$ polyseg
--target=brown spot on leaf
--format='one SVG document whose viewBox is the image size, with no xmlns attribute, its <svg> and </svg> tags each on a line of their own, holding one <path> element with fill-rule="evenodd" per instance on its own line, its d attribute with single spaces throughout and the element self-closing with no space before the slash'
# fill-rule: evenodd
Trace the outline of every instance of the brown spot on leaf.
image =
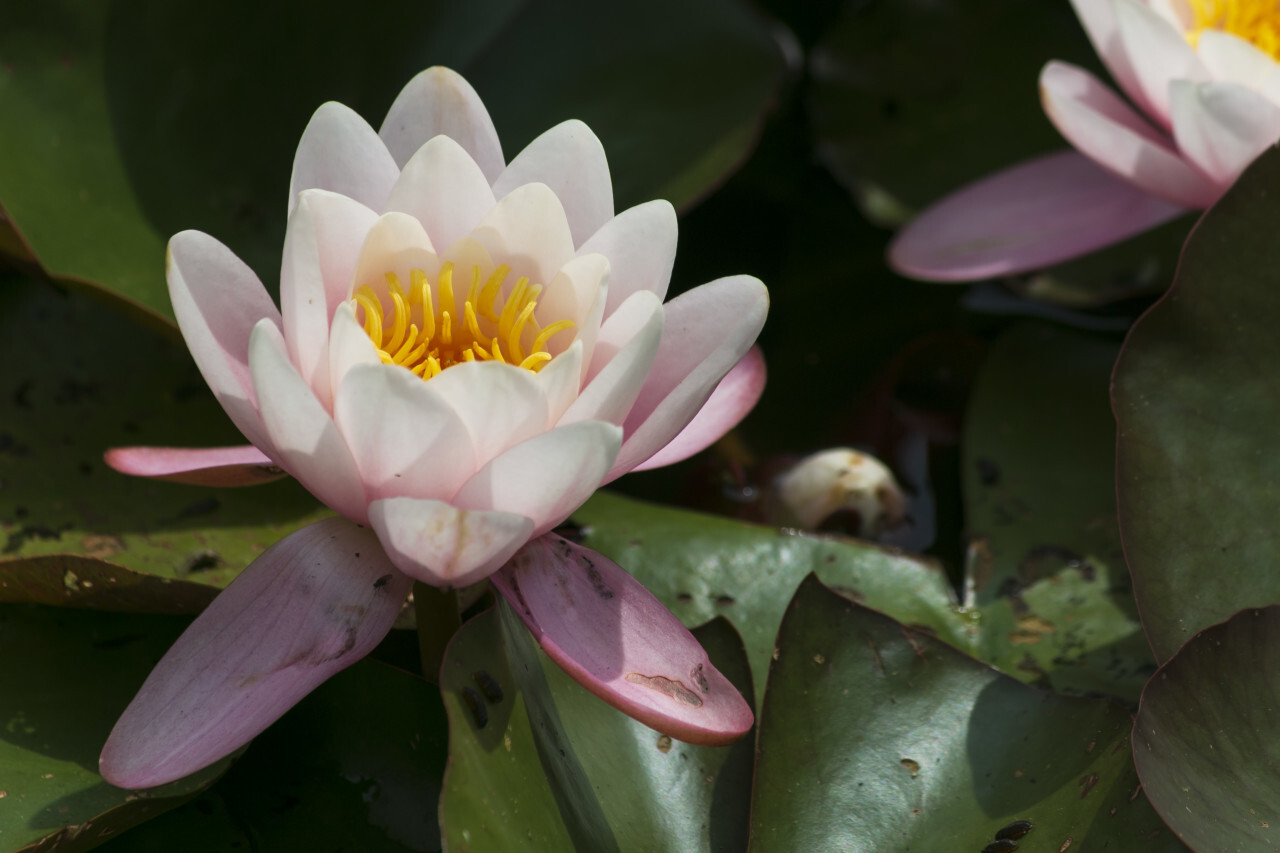
<svg viewBox="0 0 1280 853">
<path fill-rule="evenodd" d="M 681 682 L 662 676 L 649 676 L 634 672 L 630 672 L 625 675 L 625 680 L 630 683 L 637 684 L 665 695 L 679 703 L 693 707 L 699 707 L 703 704 L 701 698 Z"/>
<path fill-rule="evenodd" d="M 920 764 L 915 760 L 908 758 L 902 758 L 899 763 L 902 767 L 908 770 L 914 779 L 919 774 L 920 768 Z"/>
<path fill-rule="evenodd" d="M 1098 773 L 1092 773 L 1081 778 L 1077 785 L 1083 788 L 1081 795 L 1082 800 L 1092 790 L 1099 780 Z"/>
</svg>

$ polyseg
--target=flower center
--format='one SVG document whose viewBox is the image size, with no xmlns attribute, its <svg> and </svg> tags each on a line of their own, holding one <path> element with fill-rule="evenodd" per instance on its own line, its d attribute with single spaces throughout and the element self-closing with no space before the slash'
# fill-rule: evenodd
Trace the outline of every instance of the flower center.
<svg viewBox="0 0 1280 853">
<path fill-rule="evenodd" d="M 1280 4 L 1273 0 L 1188 0 L 1195 22 L 1185 36 L 1194 47 L 1203 32 L 1211 29 L 1229 33 L 1248 41 L 1274 58 L 1280 59 Z"/>
<path fill-rule="evenodd" d="M 494 361 L 513 364 L 535 373 L 553 357 L 546 347 L 552 336 L 575 325 L 572 320 L 562 320 L 541 328 L 534 316 L 541 285 L 530 285 L 528 277 L 520 277 L 501 303 L 498 295 L 511 268 L 501 264 L 482 285 L 482 270 L 474 266 L 460 311 L 454 294 L 453 263 L 443 264 L 434 290 L 423 270 L 412 269 L 407 292 L 395 272 L 385 274 L 390 309 L 369 284 L 360 285 L 351 301 L 383 363 L 403 365 L 425 380 L 453 365 L 469 361 Z"/>
</svg>

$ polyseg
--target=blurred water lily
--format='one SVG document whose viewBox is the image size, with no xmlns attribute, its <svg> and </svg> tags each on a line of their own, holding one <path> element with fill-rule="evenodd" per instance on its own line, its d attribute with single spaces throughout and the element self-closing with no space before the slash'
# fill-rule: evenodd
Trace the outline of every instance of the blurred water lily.
<svg viewBox="0 0 1280 853">
<path fill-rule="evenodd" d="M 1209 207 L 1256 156 L 1280 137 L 1280 8 L 1273 0 L 1072 0 L 1078 16 L 1112 77 L 1145 118 L 1091 73 L 1063 62 L 1048 62 L 1040 76 L 1040 91 L 1046 114 L 1076 150 L 1038 158 L 969 185 L 928 208 L 898 235 L 890 251 L 891 264 L 906 275 L 933 280 L 966 280 L 1025 271 L 1084 254 L 1139 233 L 1188 210 Z"/>
<path fill-rule="evenodd" d="M 740 275 L 708 283 L 663 304 L 676 246 L 676 213 L 665 201 L 650 201 L 614 216 L 611 181 L 602 146 L 586 125 L 570 120 L 545 132 L 507 165 L 489 115 L 468 83 L 448 69 L 432 68 L 415 77 L 396 99 L 379 133 L 341 104 L 320 107 L 301 138 L 293 169 L 278 308 L 249 268 L 217 240 L 198 231 L 181 232 L 170 241 L 167 273 L 175 315 L 199 368 L 229 415 L 254 446 L 216 449 L 124 448 L 109 452 L 108 463 L 127 473 L 205 484 L 249 484 L 286 471 L 341 515 L 291 534 L 262 555 L 194 622 L 152 674 L 111 735 L 100 760 L 104 778 L 123 787 L 146 787 L 178 778 L 240 747 L 331 674 L 362 657 L 386 635 L 414 580 L 440 586 L 471 584 L 490 575 L 543 644 L 580 681 L 632 715 L 676 737 L 723 743 L 751 726 L 751 711 L 679 623 L 622 569 L 549 533 L 601 485 L 633 469 L 677 462 L 710 444 L 743 417 L 759 397 L 765 368 L 753 344 L 767 312 L 767 291 L 757 279 Z"/>
</svg>

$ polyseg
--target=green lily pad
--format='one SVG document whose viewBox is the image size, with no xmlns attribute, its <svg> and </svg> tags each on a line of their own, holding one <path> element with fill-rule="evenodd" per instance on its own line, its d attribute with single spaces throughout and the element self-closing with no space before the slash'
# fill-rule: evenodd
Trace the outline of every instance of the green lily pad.
<svg viewBox="0 0 1280 853">
<path fill-rule="evenodd" d="M 187 778 L 150 791 L 130 792 L 110 786 L 97 773 L 98 754 L 112 726 L 155 662 L 186 625 L 187 620 L 170 616 L 130 616 L 27 605 L 0 605 L 0 722 L 0 850 L 57 850 L 63 853 L 85 850 L 192 797 L 226 770 L 226 760 Z"/>
<path fill-rule="evenodd" d="M 1164 665 L 1145 690 L 1134 727 L 1134 757 L 1145 791 L 1163 818 L 1185 843 L 1198 851 L 1275 851 L 1275 827 L 1280 828 L 1280 746 L 1275 736 L 1280 719 L 1280 604 L 1262 609 L 1244 611 L 1195 635 Z"/>
<path fill-rule="evenodd" d="M 963 445 L 963 486 L 970 543 L 966 571 L 966 604 L 981 608 L 984 623 L 975 655 L 1027 680 L 1042 676 L 1058 692 L 1100 692 L 1134 701 L 1155 667 L 1137 616 L 1117 526 L 1114 477 L 1115 434 L 1108 396 L 1110 375 L 1118 347 L 1110 341 L 1048 325 L 1025 323 L 1014 327 L 992 346 L 971 398 Z"/>
<path fill-rule="evenodd" d="M 621 714 L 581 687 L 537 650 L 520 622 L 505 607 L 503 616 L 491 610 L 468 623 L 454 640 L 442 668 L 442 686 L 452 725 L 451 766 L 441 810 L 449 850 L 476 850 L 685 851 L 740 850 L 745 847 L 753 746 L 750 734 L 732 747 L 695 747 L 671 740 Z M 750 675 L 739 638 L 725 620 L 716 620 L 694 632 L 715 663 L 743 692 L 750 694 Z"/>
<path fill-rule="evenodd" d="M 1244 609 L 1280 602 L 1280 545 L 1273 533 L 1280 506 L 1280 457 L 1270 451 L 1280 416 L 1273 366 L 1280 363 L 1280 251 L 1269 226 L 1280 214 L 1280 151 L 1266 150 L 1200 222 L 1185 246 L 1173 289 L 1134 326 L 1115 369 L 1114 404 L 1118 424 L 1117 483 L 1121 527 L 1143 624 L 1157 660 L 1166 661 L 1191 635 Z"/>
<path fill-rule="evenodd" d="M 31 599 L 51 603 L 59 583 L 73 592 L 64 603 L 83 604 L 109 596 L 108 586 L 130 586 L 155 604 L 150 609 L 199 609 L 206 599 L 180 585 L 170 585 L 173 606 L 164 606 L 169 593 L 153 584 L 140 585 L 125 569 L 166 579 L 222 588 L 263 550 L 287 534 L 330 513 L 291 480 L 241 489 L 202 488 L 128 477 L 106 468 L 101 453 L 113 446 L 142 444 L 208 446 L 245 443 L 212 397 L 184 349 L 161 336 L 121 320 L 84 295 L 63 293 L 19 279 L 9 279 L 0 289 L 0 361 L 6 368 L 0 399 L 0 599 L 11 600 L 19 574 L 32 580 Z M 56 555 L 75 555 L 60 573 Z M 29 558 L 37 559 L 32 565 L 13 564 Z M 102 563 L 96 573 L 86 562 Z"/>
<path fill-rule="evenodd" d="M 640 7 L 535 5 L 503 0 L 473 3 L 407 3 L 335 6 L 321 16 L 303 0 L 266 4 L 243 0 L 198 7 L 181 4 L 91 3 L 55 0 L 21 8 L 10 3 L 0 15 L 0 51 L 7 59 L 1 78 L 0 207 L 46 270 L 60 279 L 98 287 L 157 323 L 173 319 L 163 279 L 164 241 L 174 232 L 193 227 L 210 232 L 242 255 L 269 285 L 277 278 L 290 168 L 298 138 L 312 112 L 324 101 L 340 99 L 377 125 L 397 92 L 417 71 L 434 64 L 449 64 L 469 77 L 492 111 L 508 157 L 557 121 L 576 117 L 588 121 L 606 144 L 620 206 L 662 196 L 686 206 L 725 178 L 750 152 L 784 75 L 783 53 L 762 21 L 738 0 L 690 4 L 669 0 Z M 582 46 L 607 44 L 609 50 L 583 51 Z"/>
<path fill-rule="evenodd" d="M 1033 824 L 1019 846 L 1026 850 L 1106 849 L 1160 851 L 1183 850 L 1142 796 L 1129 754 L 1129 714 L 1110 701 L 1054 696 L 1005 677 L 929 636 L 843 598 L 810 577 L 798 591 L 784 619 L 761 718 L 752 815 L 752 853 L 806 850 L 912 850 L 957 853 L 982 851 L 1004 827 L 1021 820 Z"/>
</svg>

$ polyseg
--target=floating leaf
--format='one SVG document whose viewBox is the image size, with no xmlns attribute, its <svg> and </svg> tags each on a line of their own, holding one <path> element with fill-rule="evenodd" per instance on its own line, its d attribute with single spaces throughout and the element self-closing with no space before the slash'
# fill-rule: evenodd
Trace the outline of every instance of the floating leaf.
<svg viewBox="0 0 1280 853">
<path fill-rule="evenodd" d="M 1166 663 L 1146 687 L 1134 726 L 1134 758 L 1146 792 L 1163 818 L 1185 843 L 1199 851 L 1275 851 L 1275 827 L 1280 827 L 1280 745 L 1275 736 L 1280 710 L 1280 605 L 1257 610 L 1246 610 L 1197 634 Z"/>
<path fill-rule="evenodd" d="M 1270 451 L 1280 414 L 1274 367 L 1280 363 L 1280 250 L 1270 228 L 1280 215 L 1280 151 L 1266 150 L 1201 221 L 1186 244 L 1173 289 L 1134 326 L 1115 369 L 1114 402 L 1118 424 L 1117 483 L 1121 528 L 1143 623 L 1157 660 L 1167 660 L 1192 634 L 1243 609 L 1280 602 L 1280 541 L 1272 534 L 1280 505 L 1280 457 Z"/>
</svg>

